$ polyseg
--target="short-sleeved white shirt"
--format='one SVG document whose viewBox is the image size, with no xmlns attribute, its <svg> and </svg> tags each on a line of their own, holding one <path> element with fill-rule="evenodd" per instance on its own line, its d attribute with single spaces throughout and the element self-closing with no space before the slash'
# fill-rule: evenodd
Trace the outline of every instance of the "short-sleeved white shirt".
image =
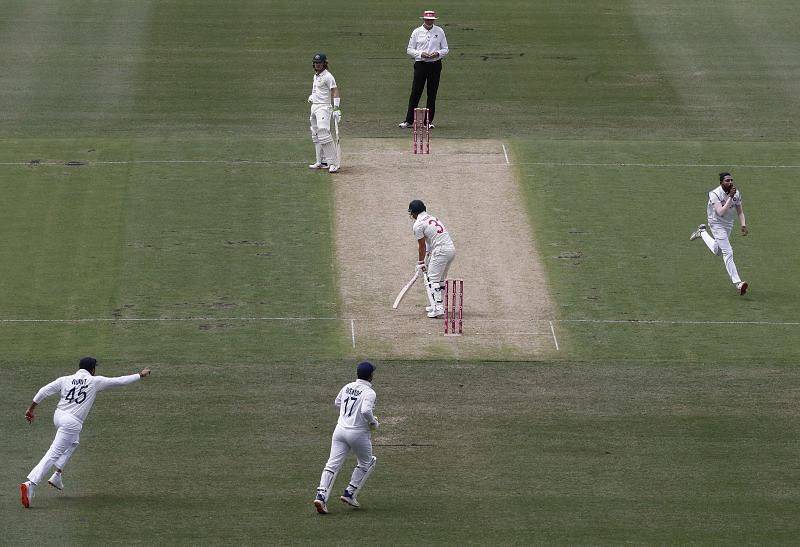
<svg viewBox="0 0 800 547">
<path fill-rule="evenodd" d="M 435 25 L 429 30 L 422 25 L 412 31 L 407 48 L 407 54 L 415 59 L 415 61 L 432 62 L 440 60 L 448 54 L 449 50 L 444 30 L 440 27 Z M 435 58 L 421 58 L 423 52 L 431 53 L 436 52 L 440 55 Z"/>
<path fill-rule="evenodd" d="M 313 104 L 323 104 L 330 105 L 332 97 L 332 89 L 337 87 L 336 81 L 331 73 L 326 69 L 319 73 L 315 72 L 312 85 L 311 102 Z"/>
<path fill-rule="evenodd" d="M 413 232 L 417 240 L 425 238 L 428 251 L 432 251 L 436 248 L 441 248 L 454 247 L 453 242 L 446 228 L 438 218 L 431 215 L 426 211 L 422 211 L 417 217 L 413 225 Z"/>
<path fill-rule="evenodd" d="M 376 422 L 373 412 L 376 401 L 376 394 L 369 381 L 359 379 L 344 386 L 337 395 L 335 405 L 340 408 L 338 425 L 350 429 L 369 429 L 371 423 Z"/>
<path fill-rule="evenodd" d="M 719 227 L 724 228 L 730 232 L 733 227 L 734 220 L 737 214 L 736 207 L 742 205 L 742 199 L 739 191 L 737 190 L 734 196 L 734 203 L 722 217 L 716 213 L 715 206 L 718 202 L 721 206 L 729 198 L 720 185 L 709 193 L 709 198 L 707 206 L 707 216 L 710 227 Z"/>
<path fill-rule="evenodd" d="M 138 381 L 140 377 L 139 373 L 117 377 L 92 376 L 90 372 L 84 369 L 79 369 L 75 374 L 61 377 L 42 387 L 33 398 L 33 402 L 38 404 L 46 398 L 60 392 L 60 399 L 57 405 L 58 410 L 72 415 L 83 424 L 95 400 L 97 393 L 106 389 L 113 387 L 126 385 Z"/>
</svg>

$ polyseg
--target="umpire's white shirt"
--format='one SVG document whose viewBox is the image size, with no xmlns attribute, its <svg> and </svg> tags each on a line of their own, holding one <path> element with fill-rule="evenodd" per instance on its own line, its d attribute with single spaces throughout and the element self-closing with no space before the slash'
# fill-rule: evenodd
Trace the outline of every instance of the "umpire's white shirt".
<svg viewBox="0 0 800 547">
<path fill-rule="evenodd" d="M 407 54 L 415 59 L 415 61 L 432 62 L 439 61 L 449 53 L 449 49 L 444 31 L 441 27 L 435 25 L 429 30 L 423 25 L 413 30 L 407 48 Z M 422 52 L 432 53 L 436 52 L 439 56 L 435 58 L 422 58 Z"/>
<path fill-rule="evenodd" d="M 340 408 L 338 425 L 347 429 L 365 429 L 369 430 L 370 424 L 376 422 L 373 412 L 376 400 L 376 394 L 369 381 L 359 379 L 344 386 L 337 395 L 335 405 Z"/>
<path fill-rule="evenodd" d="M 60 392 L 60 399 L 57 406 L 57 411 L 69 414 L 82 424 L 86 418 L 95 400 L 97 393 L 109 388 L 130 384 L 137 381 L 141 378 L 139 373 L 117 377 L 92 376 L 90 372 L 84 369 L 79 369 L 75 374 L 61 377 L 42 387 L 33 398 L 34 402 L 38 404 L 46 398 Z"/>
</svg>

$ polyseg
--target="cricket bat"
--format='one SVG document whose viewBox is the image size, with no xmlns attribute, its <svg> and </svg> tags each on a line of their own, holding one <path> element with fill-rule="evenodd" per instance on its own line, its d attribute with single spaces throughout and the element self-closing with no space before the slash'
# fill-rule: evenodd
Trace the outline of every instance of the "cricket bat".
<svg viewBox="0 0 800 547">
<path fill-rule="evenodd" d="M 413 277 L 410 280 L 400 291 L 395 300 L 393 304 L 393 309 L 397 309 L 400 303 L 408 291 L 414 284 L 418 278 L 420 273 L 420 270 L 415 270 Z"/>
</svg>

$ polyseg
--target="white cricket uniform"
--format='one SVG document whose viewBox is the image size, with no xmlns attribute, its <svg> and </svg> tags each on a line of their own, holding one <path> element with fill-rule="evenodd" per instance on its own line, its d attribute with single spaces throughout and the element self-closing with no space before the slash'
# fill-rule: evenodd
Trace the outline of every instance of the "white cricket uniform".
<svg viewBox="0 0 800 547">
<path fill-rule="evenodd" d="M 332 89 L 337 87 L 336 81 L 331 73 L 326 69 L 319 73 L 315 72 L 312 85 L 312 92 L 308 99 L 311 104 L 310 121 L 310 126 L 313 142 L 318 143 L 325 144 L 333 140 L 330 132 L 330 128 L 332 109 Z"/>
<path fill-rule="evenodd" d="M 61 377 L 42 387 L 33 398 L 33 402 L 38 404 L 46 398 L 59 392 L 60 398 L 53 416 L 53 422 L 57 429 L 56 435 L 48 451 L 39 463 L 29 474 L 27 478 L 35 484 L 40 484 L 52 466 L 63 469 L 79 443 L 79 438 L 83 423 L 92 407 L 98 392 L 114 387 L 127 385 L 140 380 L 139 373 L 117 377 L 92 376 L 90 372 L 80 368 L 75 374 Z"/>
<path fill-rule="evenodd" d="M 356 489 L 359 488 L 366 472 L 373 463 L 373 457 L 370 426 L 377 423 L 374 413 L 376 394 L 368 380 L 359 379 L 344 386 L 335 398 L 335 405 L 340 408 L 338 421 L 332 436 L 330 455 L 322 473 L 318 490 L 325 496 L 326 501 L 336 476 L 351 449 L 357 458 L 357 464 L 351 477 L 350 485 Z"/>
<path fill-rule="evenodd" d="M 741 206 L 742 200 L 740 193 L 737 189 L 733 199 L 734 203 L 727 211 L 724 216 L 719 216 L 716 211 L 716 204 L 723 205 L 729 198 L 720 185 L 708 193 L 707 214 L 709 235 L 706 231 L 701 232 L 701 237 L 712 253 L 718 256 L 722 256 L 727 273 L 734 284 L 738 284 L 741 280 L 733 259 L 733 250 L 729 239 L 737 212 L 736 206 Z"/>
<path fill-rule="evenodd" d="M 445 281 L 450 265 L 456 256 L 455 246 L 447 230 L 439 218 L 430 215 L 426 210 L 417 216 L 412 228 L 414 235 L 417 240 L 425 238 L 427 251 L 426 256 L 426 267 L 431 283 L 440 283 Z"/>
</svg>

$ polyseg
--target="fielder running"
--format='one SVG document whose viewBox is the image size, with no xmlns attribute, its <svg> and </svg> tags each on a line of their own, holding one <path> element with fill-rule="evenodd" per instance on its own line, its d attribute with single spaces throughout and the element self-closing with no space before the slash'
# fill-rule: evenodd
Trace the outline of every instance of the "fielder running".
<svg viewBox="0 0 800 547">
<path fill-rule="evenodd" d="M 320 515 L 328 513 L 327 503 L 330 492 L 335 482 L 336 477 L 350 450 L 355 453 L 357 461 L 349 483 L 339 500 L 355 508 L 360 508 L 357 496 L 375 466 L 376 458 L 373 454 L 370 428 L 379 428 L 379 423 L 373 412 L 376 400 L 376 394 L 372 387 L 373 374 L 376 366 L 366 361 L 357 365 L 357 380 L 347 384 L 340 390 L 335 400 L 335 405 L 340 408 L 338 421 L 332 436 L 330 455 L 321 475 L 320 481 L 313 504 Z"/>
<path fill-rule="evenodd" d="M 315 146 L 316 162 L 308 166 L 313 169 L 323 169 L 327 167 L 330 173 L 336 173 L 340 167 L 337 163 L 336 145 L 331 132 L 331 118 L 335 117 L 337 122 L 341 120 L 339 91 L 334 77 L 328 70 L 327 56 L 323 53 L 318 53 L 313 56 L 312 64 L 315 72 L 312 87 L 312 91 L 308 98 L 311 108 L 309 120 L 312 140 Z"/>
<path fill-rule="evenodd" d="M 413 232 L 418 243 L 418 258 L 417 269 L 423 273 L 429 305 L 426 309 L 428 317 L 433 318 L 442 317 L 444 313 L 443 300 L 443 284 L 446 279 L 449 268 L 456 255 L 456 251 L 452 240 L 441 220 L 427 213 L 425 204 L 419 200 L 414 200 L 409 203 L 408 212 L 414 221 Z"/>
<path fill-rule="evenodd" d="M 749 234 L 742 205 L 741 193 L 736 189 L 732 175 L 726 171 L 719 174 L 720 185 L 708 193 L 707 216 L 708 225 L 702 223 L 690 236 L 690 242 L 701 237 L 711 252 L 718 256 L 722 256 L 727 273 L 739 294 L 744 295 L 747 291 L 749 284 L 741 279 L 733 259 L 733 249 L 729 240 L 734 222 L 734 216 L 738 217 L 742 237 Z"/>
<path fill-rule="evenodd" d="M 20 486 L 23 507 L 29 508 L 35 490 L 53 466 L 56 470 L 47 482 L 60 491 L 64 488 L 62 472 L 78 445 L 81 430 L 98 392 L 114 387 L 130 384 L 151 374 L 149 367 L 136 374 L 111 378 L 95 375 L 97 361 L 92 357 L 83 357 L 79 363 L 79 369 L 75 374 L 61 377 L 44 386 L 37 392 L 25 413 L 26 420 L 31 423 L 35 420 L 34 410 L 41 401 L 59 392 L 61 397 L 54 413 L 53 422 L 57 429 L 55 437 L 49 449 L 39 463 L 34 467 Z"/>
</svg>

